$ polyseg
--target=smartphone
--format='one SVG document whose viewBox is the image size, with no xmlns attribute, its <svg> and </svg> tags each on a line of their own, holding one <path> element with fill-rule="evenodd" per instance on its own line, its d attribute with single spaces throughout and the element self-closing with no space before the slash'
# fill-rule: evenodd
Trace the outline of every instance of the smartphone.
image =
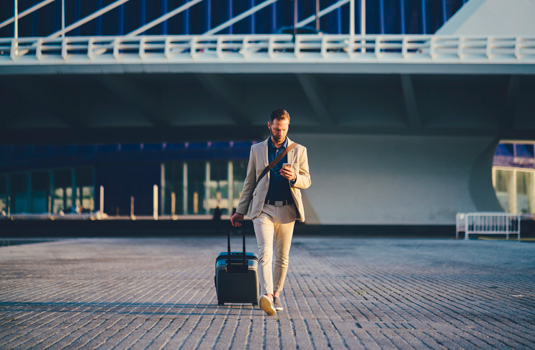
<svg viewBox="0 0 535 350">
<path fill-rule="evenodd" d="M 291 169 L 292 165 L 292 163 L 283 163 L 283 168 L 287 169 Z"/>
</svg>

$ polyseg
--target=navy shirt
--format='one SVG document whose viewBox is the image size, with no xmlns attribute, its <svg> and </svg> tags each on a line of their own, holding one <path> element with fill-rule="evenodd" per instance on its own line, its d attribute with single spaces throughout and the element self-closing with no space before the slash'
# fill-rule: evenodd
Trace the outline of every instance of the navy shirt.
<svg viewBox="0 0 535 350">
<path fill-rule="evenodd" d="M 269 188 L 266 200 L 275 201 L 282 201 L 287 200 L 292 201 L 292 196 L 291 194 L 289 180 L 285 178 L 280 174 L 283 164 L 288 162 L 286 154 L 281 161 L 273 167 L 270 171 L 270 175 Z M 273 143 L 270 136 L 268 143 L 268 158 L 269 164 L 281 153 L 285 150 L 288 145 L 288 137 L 280 148 L 276 148 Z"/>
</svg>

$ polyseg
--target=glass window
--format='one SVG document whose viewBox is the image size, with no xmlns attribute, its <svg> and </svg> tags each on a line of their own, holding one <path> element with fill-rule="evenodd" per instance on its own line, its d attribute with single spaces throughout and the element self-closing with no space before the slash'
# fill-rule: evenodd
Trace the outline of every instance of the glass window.
<svg viewBox="0 0 535 350">
<path fill-rule="evenodd" d="M 495 190 L 497 198 L 504 211 L 511 212 L 510 208 L 509 193 L 508 189 L 509 189 L 512 178 L 513 172 L 511 171 L 499 169 L 495 169 L 496 174 L 495 179 Z"/>
<path fill-rule="evenodd" d="M 76 169 L 76 184 L 77 188 L 76 199 L 76 204 L 78 212 L 85 213 L 94 211 L 94 169 L 89 167 L 85 169 L 85 167 Z"/>
<path fill-rule="evenodd" d="M 187 208 L 188 208 L 187 214 L 192 214 L 196 215 L 207 214 L 205 206 L 204 207 L 205 201 L 205 192 L 206 170 L 206 163 L 198 161 L 193 161 L 187 163 L 188 173 L 188 185 L 187 192 L 188 204 Z"/>
<path fill-rule="evenodd" d="M 243 188 L 245 177 L 246 179 L 248 161 L 234 161 L 233 164 L 233 204 L 232 206 L 234 210 L 237 207 Z"/>
<path fill-rule="evenodd" d="M 534 212 L 533 207 L 533 178 L 534 172 L 517 171 L 517 211 L 520 213 L 529 213 Z"/>
<path fill-rule="evenodd" d="M 32 202 L 32 213 L 48 213 L 48 197 L 50 193 L 50 174 L 47 172 L 35 172 L 31 174 L 31 180 L 32 190 L 31 194 Z"/>
<path fill-rule="evenodd" d="M 184 167 L 184 162 L 170 162 L 164 164 L 164 174 L 165 182 L 164 190 L 163 213 L 165 215 L 176 215 L 184 213 L 183 189 L 184 185 L 183 181 Z"/>
<path fill-rule="evenodd" d="M 72 198 L 72 170 L 57 170 L 53 172 L 54 191 L 53 202 L 53 213 L 61 213 L 59 212 L 67 213 L 71 212 L 73 207 Z"/>
<path fill-rule="evenodd" d="M 30 213 L 29 202 L 30 195 L 29 186 L 29 173 L 19 173 L 10 175 L 11 183 L 11 214 Z"/>
<path fill-rule="evenodd" d="M 210 169 L 210 180 L 208 185 L 209 193 L 207 208 L 208 211 L 211 215 L 216 207 L 222 208 L 222 214 L 228 214 L 228 209 L 229 205 L 228 200 L 228 161 L 213 161 L 209 163 Z"/>
</svg>

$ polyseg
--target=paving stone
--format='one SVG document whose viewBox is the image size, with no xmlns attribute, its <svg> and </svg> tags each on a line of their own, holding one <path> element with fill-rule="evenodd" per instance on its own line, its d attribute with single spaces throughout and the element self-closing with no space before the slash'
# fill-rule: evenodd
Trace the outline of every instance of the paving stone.
<svg viewBox="0 0 535 350">
<path fill-rule="evenodd" d="M 357 349 L 470 349 L 495 348 L 535 349 L 535 244 L 498 241 L 462 241 L 433 239 L 376 239 L 321 237 L 294 237 L 286 286 L 282 294 L 285 310 L 271 317 L 252 305 L 232 304 L 218 307 L 213 278 L 215 256 L 227 246 L 224 238 L 181 238 L 64 239 L 59 241 L 0 247 L 0 349 L 9 349 Z"/>
</svg>

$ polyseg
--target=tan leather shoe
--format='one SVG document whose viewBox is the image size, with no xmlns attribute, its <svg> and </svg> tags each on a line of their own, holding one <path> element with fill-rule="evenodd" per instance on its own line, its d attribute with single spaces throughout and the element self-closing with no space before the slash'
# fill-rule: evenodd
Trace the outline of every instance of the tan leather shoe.
<svg viewBox="0 0 535 350">
<path fill-rule="evenodd" d="M 260 297 L 259 301 L 259 305 L 262 310 L 268 315 L 271 316 L 276 314 L 276 311 L 274 307 L 272 302 L 267 295 L 264 295 Z"/>
</svg>

